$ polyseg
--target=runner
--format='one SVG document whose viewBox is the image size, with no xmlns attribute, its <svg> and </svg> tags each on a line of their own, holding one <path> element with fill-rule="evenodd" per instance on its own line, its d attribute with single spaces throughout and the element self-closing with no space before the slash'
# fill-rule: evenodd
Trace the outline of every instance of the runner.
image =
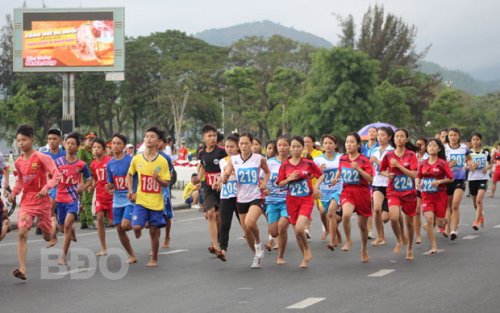
<svg viewBox="0 0 500 313">
<path fill-rule="evenodd" d="M 368 140 L 368 142 L 361 147 L 361 154 L 370 159 L 373 153 L 379 146 L 379 144 L 377 138 L 378 132 L 378 128 L 376 127 L 370 127 L 367 134 Z M 372 221 L 373 217 L 372 216 L 368 218 L 368 238 L 370 239 L 374 239 L 372 228 L 373 223 Z M 372 200 L 373 198 L 373 187 L 372 185 L 370 188 L 372 196 Z M 372 212 L 374 211 L 373 204 L 373 200 L 372 201 Z"/>
<path fill-rule="evenodd" d="M 45 155 L 33 150 L 34 134 L 34 127 L 24 124 L 19 126 L 16 132 L 18 146 L 22 152 L 21 156 L 15 161 L 15 166 L 18 176 L 14 187 L 7 200 L 12 203 L 18 194 L 23 193 L 18 214 L 18 248 L 19 268 L 14 270 L 13 275 L 17 278 L 27 280 L 26 262 L 28 233 L 32 226 L 34 217 L 39 217 L 39 225 L 42 230 L 42 234 L 45 241 L 49 241 L 54 237 L 57 230 L 56 223 L 51 219 L 52 213 L 51 208 L 50 199 L 47 193 L 50 189 L 54 188 L 60 180 L 60 175 L 52 159 Z M 5 227 L 10 227 L 10 224 L 6 223 L 2 220 L 2 229 L 0 232 L 4 237 L 6 231 Z M 47 181 L 47 174 L 50 174 L 51 179 Z"/>
<path fill-rule="evenodd" d="M 210 124 L 206 124 L 203 128 L 203 139 L 205 142 L 206 146 L 199 152 L 198 157 L 200 161 L 200 165 L 198 169 L 198 180 L 205 178 L 205 184 L 203 187 L 203 192 L 204 210 L 208 223 L 208 229 L 211 241 L 211 245 L 207 248 L 209 252 L 215 254 L 220 250 L 218 239 L 218 234 L 221 227 L 221 223 L 219 210 L 220 204 L 220 194 L 217 190 L 213 189 L 213 185 L 219 180 L 221 173 L 219 164 L 220 160 L 228 156 L 223 147 L 217 145 L 218 136 L 216 127 Z"/>
<path fill-rule="evenodd" d="M 448 132 L 449 130 L 445 128 L 440 131 L 440 138 L 442 143 L 446 146 L 447 143 L 448 145 Z"/>
<path fill-rule="evenodd" d="M 470 151 L 465 144 L 460 144 L 460 130 L 457 128 L 450 128 L 448 131 L 447 142 L 449 143 L 445 145 L 445 149 L 448 161 L 454 177 L 454 181 L 447 186 L 447 190 L 449 201 L 447 211 L 447 221 L 450 221 L 446 226 L 443 236 L 448 237 L 449 234 L 452 241 L 458 238 L 458 228 L 460 217 L 459 209 L 465 188 L 465 166 L 471 162 L 471 158 Z"/>
<path fill-rule="evenodd" d="M 216 189 L 221 192 L 220 195 L 220 207 L 221 227 L 219 235 L 220 246 L 220 250 L 216 252 L 216 256 L 223 261 L 227 261 L 227 251 L 229 239 L 229 234 L 231 226 L 233 215 L 238 214 L 237 209 L 237 182 L 234 173 L 231 173 L 226 184 L 222 184 L 222 176 L 220 176 L 219 180 L 215 185 Z M 225 151 L 228 155 L 228 156 L 220 160 L 219 164 L 221 172 L 223 172 L 230 161 L 231 157 L 239 154 L 238 145 L 239 140 L 237 135 L 233 134 L 228 136 L 225 142 Z"/>
<path fill-rule="evenodd" d="M 82 192 L 88 188 L 92 182 L 92 177 L 88 168 L 87 164 L 83 161 L 77 158 L 76 154 L 80 146 L 80 134 L 73 132 L 68 135 L 65 140 L 66 156 L 56 159 L 55 163 L 61 174 L 61 182 L 59 183 L 56 198 L 56 206 L 58 213 L 58 219 L 59 229 L 64 231 L 63 252 L 58 263 L 59 265 L 67 265 L 67 255 L 71 241 L 76 242 L 76 235 L 73 225 L 79 210 L 79 202 Z M 82 173 L 87 183 L 80 184 Z"/>
<path fill-rule="evenodd" d="M 380 171 L 382 175 L 389 178 L 389 182 L 387 188 L 387 195 L 391 225 L 397 240 L 396 246 L 394 249 L 394 254 L 400 254 L 403 244 L 403 240 L 404 230 L 400 228 L 400 211 L 402 210 L 405 215 L 408 237 L 406 260 L 413 260 L 413 239 L 414 235 L 413 220 L 416 213 L 417 197 L 414 181 L 417 175 L 418 161 L 415 153 L 418 149 L 409 140 L 409 135 L 406 129 L 400 128 L 395 133 L 394 138 L 396 149 L 386 154 L 383 159 L 380 166 Z"/>
<path fill-rule="evenodd" d="M 252 152 L 256 154 L 262 155 L 262 142 L 260 138 L 254 137 L 253 141 L 252 142 Z"/>
<path fill-rule="evenodd" d="M 134 207 L 132 222 L 132 227 L 137 239 L 141 237 L 144 226 L 148 223 L 151 243 L 151 250 L 152 254 L 146 267 L 156 267 L 158 262 L 159 238 L 159 229 L 165 227 L 165 220 L 163 214 L 165 206 L 161 187 L 167 187 L 169 183 L 170 177 L 169 165 L 166 159 L 158 153 L 158 146 L 164 134 L 158 127 L 150 127 L 146 132 L 144 140 L 145 150 L 144 152 L 135 156 L 132 161 L 128 173 L 127 178 L 128 192 L 127 196 L 131 201 L 134 197 L 133 184 L 133 176 L 138 172 L 138 183 L 136 195 L 136 203 Z"/>
<path fill-rule="evenodd" d="M 61 149 L 62 139 L 61 131 L 58 129 L 51 129 L 48 131 L 47 140 L 49 149 L 43 153 L 51 157 L 54 161 L 59 158 L 66 155 L 66 150 Z M 55 200 L 57 192 L 57 187 L 50 190 L 49 193 L 51 204 L 52 211 L 53 213 L 52 218 L 57 224 L 57 219 L 56 202 Z M 54 246 L 57 241 L 57 231 L 56 236 L 47 244 L 47 248 Z M 37 232 L 38 234 L 39 227 L 37 227 Z"/>
<path fill-rule="evenodd" d="M 265 146 L 266 150 L 265 156 L 267 160 L 274 158 L 277 154 L 277 143 L 275 139 L 268 141 Z M 265 245 L 266 249 L 270 252 L 274 249 L 279 249 L 279 248 L 278 244 L 274 245 L 274 239 L 278 237 L 273 238 L 273 237 L 270 233 L 269 226 L 267 231 L 268 235 L 268 244 Z M 264 214 L 269 225 L 269 220 L 267 214 L 267 210 L 265 214 Z M 263 176 L 262 170 L 260 174 L 260 175 L 261 179 Z"/>
<path fill-rule="evenodd" d="M 421 162 L 418 167 L 416 183 L 418 189 L 422 189 L 422 208 L 426 221 L 424 228 L 427 232 L 427 236 L 431 245 L 431 250 L 427 253 L 432 254 L 437 254 L 437 245 L 434 231 L 435 227 L 443 228 L 447 225 L 446 214 L 446 210 L 448 201 L 448 197 L 446 191 L 446 184 L 453 182 L 453 175 L 449 166 L 446 160 L 445 148 L 439 139 L 430 139 L 427 144 L 427 150 L 429 158 Z"/>
<path fill-rule="evenodd" d="M 469 187 L 475 210 L 475 221 L 472 227 L 475 231 L 479 230 L 479 226 L 484 227 L 483 199 L 487 189 L 487 183 L 490 178 L 488 172 L 493 166 L 492 160 L 488 150 L 482 150 L 482 135 L 479 133 L 473 133 L 471 137 L 472 148 L 471 152 L 472 162 L 470 169 L 468 178 L 469 182 Z"/>
<path fill-rule="evenodd" d="M 92 205 L 93 193 L 94 192 L 90 193 L 85 189 L 82 194 L 80 205 L 82 209 L 80 215 L 80 219 L 81 229 L 85 229 L 94 230 L 96 229 L 94 222 L 92 211 Z M 85 162 L 90 171 L 90 166 L 93 160 L 92 147 L 93 141 L 97 136 L 95 132 L 91 131 L 86 134 L 84 143 L 78 151 L 77 158 Z M 83 183 L 86 183 L 86 180 L 84 179 Z M 92 172 L 89 173 L 92 175 Z"/>
<path fill-rule="evenodd" d="M 345 142 L 346 154 L 340 158 L 339 167 L 336 176 L 332 180 L 332 184 L 336 184 L 341 176 L 343 183 L 343 189 L 341 193 L 341 203 L 343 214 L 344 229 L 346 236 L 346 243 L 342 248 L 343 251 L 348 251 L 352 245 L 351 234 L 351 216 L 355 211 L 358 216 L 358 228 L 359 226 L 362 241 L 361 258 L 362 262 L 367 262 L 370 260 L 367 248 L 368 234 L 367 223 L 368 217 L 372 215 L 369 186 L 373 180 L 374 170 L 369 160 L 360 154 L 361 142 L 360 136 L 355 132 L 348 134 Z"/>
<path fill-rule="evenodd" d="M 415 243 L 420 245 L 421 241 L 421 231 L 422 223 L 421 218 L 422 212 L 422 208 L 421 189 L 417 187 L 417 203 L 416 214 L 414 218 L 414 225 L 416 238 Z M 427 138 L 420 138 L 416 140 L 416 145 L 418 148 L 417 155 L 417 159 L 419 164 L 430 157 L 427 152 Z"/>
<path fill-rule="evenodd" d="M 92 185 L 88 188 L 88 192 L 92 193 L 96 190 L 95 210 L 97 217 L 97 231 L 101 246 L 101 251 L 95 255 L 98 256 L 102 256 L 107 255 L 107 249 L 105 235 L 105 226 L 104 228 L 105 217 L 107 217 L 109 227 L 113 227 L 113 195 L 108 192 L 105 188 L 107 181 L 107 164 L 113 158 L 110 156 L 106 156 L 106 142 L 100 138 L 95 138 L 93 144 L 93 151 L 94 159 L 91 164 L 91 169 L 94 174 L 92 181 Z"/>
<path fill-rule="evenodd" d="M 320 198 L 319 186 L 318 182 L 323 180 L 324 176 L 319 167 L 312 161 L 301 156 L 304 148 L 304 140 L 298 136 L 294 136 L 291 141 L 291 158 L 284 161 L 280 168 L 277 181 L 280 188 L 288 186 L 286 202 L 287 211 L 289 218 L 289 222 L 293 225 L 296 237 L 297 243 L 303 255 L 303 259 L 299 267 L 302 268 L 307 268 L 312 256 L 305 231 L 305 227 L 308 221 L 312 220 L 311 216 L 314 204 L 314 198 Z M 319 179 L 313 189 L 312 181 L 312 177 Z"/>
<path fill-rule="evenodd" d="M 489 196 L 489 198 L 493 198 L 496 188 L 497 182 L 500 181 L 500 142 L 498 143 L 497 144 L 496 151 L 493 156 L 493 157 L 495 164 L 495 169 L 493 174 L 492 183 L 492 187 L 491 192 Z"/>
<path fill-rule="evenodd" d="M 277 146 L 277 140 L 273 140 L 275 139 L 268 141 L 266 144 L 266 153 L 265 155 L 268 160 L 277 156 L 278 155 Z"/>
<path fill-rule="evenodd" d="M 304 143 L 304 150 L 301 157 L 312 160 L 322 154 L 323 152 L 315 148 L 315 136 L 312 134 L 308 134 L 303 137 Z M 329 233 L 327 228 L 328 226 L 328 220 L 324 209 L 320 200 L 318 199 L 314 199 L 316 205 L 320 213 L 320 218 L 322 223 L 323 229 L 323 233 L 320 238 L 321 240 L 325 240 Z M 311 237 L 311 221 L 306 219 L 306 227 L 305 231 L 308 239 L 312 238 Z M 312 185 L 315 185 L 317 179 L 313 178 Z"/>
<path fill-rule="evenodd" d="M 239 144 L 240 154 L 231 156 L 231 160 L 226 167 L 222 181 L 223 184 L 228 183 L 230 176 L 234 171 L 237 183 L 237 208 L 240 219 L 241 225 L 245 233 L 245 238 L 250 248 L 254 253 L 254 259 L 251 268 L 260 268 L 262 260 L 264 256 L 264 247 L 260 239 L 260 234 L 257 222 L 264 209 L 264 197 L 263 190 L 266 189 L 270 174 L 266 160 L 263 156 L 252 152 L 252 143 L 254 139 L 250 133 L 246 133 L 239 136 Z M 260 182 L 259 175 L 261 168 L 264 173 L 264 178 Z"/>
<path fill-rule="evenodd" d="M 126 179 L 132 158 L 131 156 L 125 153 L 125 147 L 127 144 L 127 136 L 117 133 L 112 136 L 112 151 L 115 157 L 109 161 L 107 165 L 107 183 L 106 188 L 108 191 L 113 193 L 113 223 L 116 227 L 120 242 L 129 255 L 130 257 L 125 263 L 132 264 L 137 262 L 137 258 L 131 246 L 129 238 L 126 232 L 132 229 L 131 223 L 134 206 L 132 202 L 127 197 L 128 188 L 127 187 L 127 179 Z"/>
<path fill-rule="evenodd" d="M 170 234 L 173 216 L 174 216 L 171 198 L 171 194 L 172 182 L 174 179 L 175 168 L 174 167 L 170 156 L 165 151 L 168 146 L 168 143 L 173 141 L 169 138 L 163 136 L 160 141 L 158 148 L 159 154 L 166 159 L 169 165 L 169 169 L 171 178 L 167 187 L 162 187 L 162 192 L 165 206 L 163 215 L 164 215 L 166 225 L 165 226 L 165 236 L 162 248 L 165 249 L 170 247 Z M 161 236 L 161 230 L 158 231 L 159 236 Z"/>
<path fill-rule="evenodd" d="M 332 185 L 332 180 L 337 174 L 340 158 L 344 154 L 336 153 L 337 145 L 339 141 L 337 136 L 328 134 L 322 136 L 322 141 L 325 152 L 324 154 L 319 156 L 314 159 L 315 164 L 322 170 L 324 179 L 318 179 L 318 183 L 320 187 L 322 205 L 328 217 L 328 229 L 330 236 L 330 242 L 327 244 L 327 248 L 334 252 L 334 247 L 341 242 L 341 236 L 337 226 L 342 220 L 342 209 L 340 205 L 340 196 L 342 189 L 342 182 L 341 178 L 335 185 Z"/>
<path fill-rule="evenodd" d="M 380 165 L 383 158 L 387 153 L 394 150 L 394 131 L 389 127 L 381 127 L 377 132 L 377 141 L 379 146 L 372 151 L 370 159 L 376 173 L 373 179 L 372 190 L 372 201 L 375 214 L 373 218 L 375 222 L 375 226 L 377 231 L 377 238 L 370 243 L 374 246 L 385 245 L 386 243 L 384 229 L 384 224 L 389 221 L 389 212 L 386 195 L 387 187 L 389 181 L 387 177 L 383 176 L 380 172 Z"/>
<path fill-rule="evenodd" d="M 278 154 L 273 158 L 268 159 L 267 162 L 271 175 L 267 185 L 266 196 L 266 214 L 268 217 L 268 231 L 272 239 L 276 238 L 277 245 L 271 249 L 278 249 L 277 265 L 285 265 L 284 254 L 288 239 L 288 233 L 287 233 L 289 224 L 288 215 L 286 204 L 287 192 L 287 188 L 279 188 L 277 181 L 281 165 L 288 159 L 290 147 L 290 139 L 285 136 L 280 136 L 277 141 L 277 150 Z M 271 239 L 268 245 L 271 246 Z"/>
</svg>

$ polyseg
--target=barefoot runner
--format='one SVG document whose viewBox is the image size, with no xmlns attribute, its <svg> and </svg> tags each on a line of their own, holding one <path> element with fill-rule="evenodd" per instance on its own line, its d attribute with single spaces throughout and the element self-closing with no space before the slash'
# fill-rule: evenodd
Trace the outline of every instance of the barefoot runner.
<svg viewBox="0 0 500 313">
<path fill-rule="evenodd" d="M 39 218 L 39 226 L 41 229 L 44 240 L 48 241 L 53 238 L 57 230 L 57 225 L 52 219 L 52 213 L 50 199 L 47 193 L 51 189 L 56 187 L 60 180 L 60 175 L 54 162 L 50 157 L 33 150 L 34 134 L 34 127 L 24 124 L 18 127 L 17 132 L 17 143 L 19 148 L 23 152 L 20 157 L 16 160 L 15 165 L 18 175 L 14 188 L 8 198 L 9 202 L 13 202 L 15 197 L 22 192 L 23 194 L 20 204 L 20 209 L 18 213 L 18 248 L 19 268 L 14 270 L 13 275 L 17 278 L 27 280 L 26 267 L 27 243 L 28 233 L 32 226 L 33 221 L 35 217 Z M 52 178 L 47 181 L 47 174 Z"/>
</svg>

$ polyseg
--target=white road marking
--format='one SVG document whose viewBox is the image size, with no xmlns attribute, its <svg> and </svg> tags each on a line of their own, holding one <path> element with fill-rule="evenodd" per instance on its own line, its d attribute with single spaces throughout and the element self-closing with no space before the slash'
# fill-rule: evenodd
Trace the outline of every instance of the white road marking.
<svg viewBox="0 0 500 313">
<path fill-rule="evenodd" d="M 203 217 L 197 217 L 199 218 L 194 218 L 179 220 L 174 220 L 176 219 L 172 220 L 172 221 L 176 223 L 185 222 L 193 221 L 198 220 L 202 220 L 206 218 Z"/>
<path fill-rule="evenodd" d="M 78 234 L 77 235 L 77 239 L 82 236 L 95 235 L 97 234 L 97 231 L 92 231 L 88 233 Z M 15 245 L 19 244 L 17 242 L 13 242 L 13 243 L 0 244 L 0 247 L 5 246 Z M 45 240 L 41 239 L 39 240 L 35 240 L 27 241 L 27 243 L 46 242 Z M 62 233 L 58 233 L 58 237 L 59 241 L 62 241 L 64 234 Z M 107 230 L 106 233 L 111 232 L 116 232 L 115 228 L 110 230 Z"/>
<path fill-rule="evenodd" d="M 240 288 L 237 289 L 241 290 L 253 290 L 253 288 L 251 287 L 244 287 Z"/>
<path fill-rule="evenodd" d="M 500 225 L 496 225 L 496 226 L 493 227 L 495 228 L 500 228 Z"/>
<path fill-rule="evenodd" d="M 474 239 L 480 236 L 478 235 L 468 235 L 468 236 L 461 238 L 464 240 L 469 240 Z"/>
<path fill-rule="evenodd" d="M 167 255 L 179 253 L 188 251 L 190 250 L 182 249 L 176 249 L 178 250 L 174 250 L 165 252 L 157 253 L 160 255 Z"/>
<path fill-rule="evenodd" d="M 304 300 L 294 304 L 287 307 L 287 309 L 303 309 L 313 305 L 326 299 L 327 298 L 308 298 Z"/>
<path fill-rule="evenodd" d="M 73 270 L 62 272 L 54 273 L 54 275 L 58 275 L 65 276 L 65 275 L 77 273 L 84 272 L 94 269 L 92 268 L 78 268 Z"/>
<path fill-rule="evenodd" d="M 245 238 L 243 237 L 238 237 L 237 240 L 245 240 Z"/>
<path fill-rule="evenodd" d="M 437 252 L 438 254 L 444 251 L 444 249 L 437 249 Z M 430 254 L 429 250 L 428 252 L 422 253 L 425 255 L 430 255 Z"/>
<path fill-rule="evenodd" d="M 383 269 L 379 271 L 371 274 L 369 275 L 366 276 L 368 277 L 382 277 L 387 275 L 395 271 L 394 269 Z"/>
</svg>

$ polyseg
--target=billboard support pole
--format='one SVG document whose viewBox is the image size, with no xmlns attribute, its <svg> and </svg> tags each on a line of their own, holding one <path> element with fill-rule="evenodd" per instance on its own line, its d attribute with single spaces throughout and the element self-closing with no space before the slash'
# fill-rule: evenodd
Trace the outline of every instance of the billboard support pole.
<svg viewBox="0 0 500 313">
<path fill-rule="evenodd" d="M 62 102 L 63 120 L 69 113 L 69 99 L 68 94 L 69 90 L 68 88 L 69 74 L 67 73 L 62 73 L 62 82 L 63 86 L 62 91 L 63 95 L 62 93 L 63 100 Z"/>
<path fill-rule="evenodd" d="M 69 97 L 69 113 L 71 116 L 72 124 L 72 128 L 74 131 L 75 127 L 75 78 L 75 74 L 70 72 L 69 77 L 69 92 L 70 90 Z"/>
</svg>

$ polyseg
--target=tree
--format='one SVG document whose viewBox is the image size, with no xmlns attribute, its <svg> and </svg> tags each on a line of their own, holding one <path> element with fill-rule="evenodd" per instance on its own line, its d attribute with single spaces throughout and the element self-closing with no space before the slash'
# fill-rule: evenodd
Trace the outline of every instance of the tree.
<svg viewBox="0 0 500 313">
<path fill-rule="evenodd" d="M 308 85 L 308 90 L 300 106 L 295 109 L 294 120 L 297 126 L 296 130 L 302 133 L 309 132 L 320 134 L 332 132 L 343 137 L 350 132 L 358 130 L 364 125 L 375 121 L 373 117 L 378 105 L 374 93 L 377 82 L 377 73 L 379 69 L 379 62 L 375 60 L 370 60 L 365 53 L 347 48 L 333 48 L 329 50 L 323 49 L 313 55 L 313 65 L 307 81 Z"/>
<path fill-rule="evenodd" d="M 463 130 L 467 128 L 466 122 L 464 121 L 466 108 L 473 99 L 459 90 L 453 89 L 446 89 L 441 91 L 437 98 L 429 107 L 429 108 L 425 113 L 426 120 L 431 123 L 427 123 L 429 131 L 428 134 L 432 134 L 444 128 L 456 127 Z"/>
<path fill-rule="evenodd" d="M 347 18 L 343 18 L 340 14 L 336 14 L 332 14 L 337 18 L 339 25 L 341 29 L 341 33 L 339 36 L 339 40 L 337 44 L 339 48 L 356 48 L 356 28 L 353 16 L 350 14 Z"/>
<path fill-rule="evenodd" d="M 386 80 L 380 85 L 375 88 L 375 93 L 380 103 L 378 114 L 378 120 L 400 127 L 408 127 L 408 126 L 412 120 L 410 109 L 405 103 L 406 99 L 405 94 L 401 89 L 396 87 Z"/>
<path fill-rule="evenodd" d="M 10 89 L 14 81 L 13 64 L 13 22 L 10 14 L 5 14 L 5 25 L 1 28 L 0 33 L 0 52 L 1 50 L 0 59 L 0 92 L 5 100 L 13 94 Z"/>
<path fill-rule="evenodd" d="M 416 51 L 415 41 L 417 34 L 417 28 L 413 25 L 407 24 L 402 18 L 398 18 L 394 15 L 389 13 L 384 17 L 384 7 L 376 5 L 374 8 L 370 7 L 363 17 L 360 36 L 357 43 L 357 49 L 365 52 L 373 59 L 379 60 L 381 65 L 380 80 L 385 80 L 392 66 L 397 65 L 413 68 L 417 67 L 416 62 L 425 56 L 430 46 L 426 48 L 420 53 Z M 342 27 L 344 33 L 349 32 L 350 23 Z"/>
</svg>

